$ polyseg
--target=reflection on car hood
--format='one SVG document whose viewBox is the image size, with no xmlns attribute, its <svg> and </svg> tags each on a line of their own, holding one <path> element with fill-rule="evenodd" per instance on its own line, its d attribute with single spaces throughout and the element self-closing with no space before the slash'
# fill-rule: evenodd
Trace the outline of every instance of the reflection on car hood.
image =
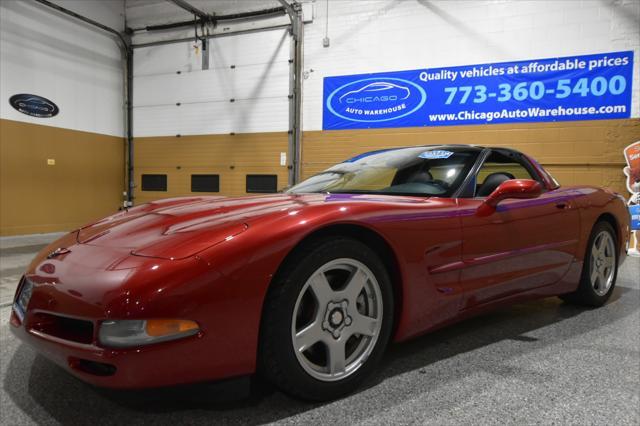
<svg viewBox="0 0 640 426">
<path fill-rule="evenodd" d="M 290 208 L 302 208 L 311 205 L 335 201 L 386 201 L 425 202 L 409 197 L 395 197 L 385 196 L 337 194 L 333 195 L 321 194 L 291 195 L 286 194 L 234 198 L 212 197 L 199 197 L 168 199 L 150 203 L 113 215 L 81 229 L 78 234 L 78 243 L 106 247 L 129 248 L 134 255 L 174 259 L 186 258 L 244 232 L 256 218 L 271 214 L 280 214 Z"/>
</svg>

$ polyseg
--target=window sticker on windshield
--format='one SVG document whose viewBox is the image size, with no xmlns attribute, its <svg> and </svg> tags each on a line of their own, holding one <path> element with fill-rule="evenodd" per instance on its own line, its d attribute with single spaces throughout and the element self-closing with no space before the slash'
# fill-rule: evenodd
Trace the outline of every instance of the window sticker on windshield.
<svg viewBox="0 0 640 426">
<path fill-rule="evenodd" d="M 445 150 L 433 150 L 429 151 L 426 151 L 418 155 L 419 158 L 428 159 L 446 159 L 450 157 L 450 156 L 454 154 L 453 152 Z"/>
</svg>

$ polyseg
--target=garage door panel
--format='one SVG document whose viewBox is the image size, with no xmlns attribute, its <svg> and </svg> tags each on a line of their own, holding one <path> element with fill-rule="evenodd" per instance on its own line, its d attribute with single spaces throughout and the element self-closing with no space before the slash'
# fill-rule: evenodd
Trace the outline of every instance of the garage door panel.
<svg viewBox="0 0 640 426">
<path fill-rule="evenodd" d="M 289 60 L 290 38 L 285 29 L 257 33 L 209 39 L 209 70 L 202 70 L 202 50 L 197 55 L 192 42 L 147 48 L 136 49 L 134 64 L 134 121 L 135 151 L 135 204 L 161 198 L 185 195 L 215 195 L 216 193 L 192 193 L 190 177 L 194 174 L 214 174 L 219 176 L 219 195 L 245 195 L 247 174 L 277 175 L 279 190 L 288 184 L 288 168 L 281 165 L 281 153 L 286 153 L 288 148 L 289 108 Z M 167 179 L 167 191 L 141 191 L 141 174 L 165 174 Z"/>
<path fill-rule="evenodd" d="M 201 56 L 196 53 L 192 43 L 177 43 L 151 47 L 135 49 L 133 65 L 134 65 L 134 77 L 137 83 L 138 76 L 170 73 L 175 73 L 176 71 L 187 72 L 201 68 L 202 60 Z"/>
<path fill-rule="evenodd" d="M 246 65 L 271 63 L 276 62 L 287 62 L 289 54 L 289 40 L 285 29 L 215 38 L 209 39 L 209 59 L 211 68 L 228 68 L 233 65 L 239 67 Z M 135 49 L 134 70 L 135 79 L 142 76 L 173 73 L 177 71 L 186 72 L 200 70 L 202 62 L 202 49 L 196 50 L 193 42 L 185 42 Z M 272 48 L 265 48 L 265 46 L 272 46 Z"/>
<path fill-rule="evenodd" d="M 137 77 L 135 84 L 134 106 L 151 106 L 198 102 L 225 101 L 232 99 L 252 99 L 263 97 L 287 96 L 288 89 L 289 64 L 284 62 L 268 64 L 260 64 L 232 69 L 230 68 L 205 70 L 179 74 L 175 73 Z"/>
<path fill-rule="evenodd" d="M 141 138 L 136 138 L 135 160 L 136 168 L 163 167 L 171 169 L 190 167 L 221 168 L 228 170 L 232 168 L 254 165 L 260 167 L 280 167 L 280 152 L 287 152 L 288 142 L 288 136 L 286 132 L 272 132 L 270 133 L 251 133 L 231 135 L 204 135 L 176 137 L 168 136 Z"/>
<path fill-rule="evenodd" d="M 225 101 L 193 104 L 160 106 L 154 107 L 139 107 L 134 109 L 134 129 L 136 137 L 168 135 L 186 135 L 278 131 L 286 131 L 288 127 L 288 99 L 285 95 L 283 97 L 231 102 Z"/>
<path fill-rule="evenodd" d="M 288 31 L 285 29 L 276 29 L 271 31 L 267 31 L 223 37 L 214 38 L 210 39 L 210 63 L 215 66 L 229 66 L 233 65 L 240 66 L 248 64 L 275 62 L 279 60 L 287 62 L 289 54 L 289 42 Z M 269 49 L 264 47 L 269 45 Z"/>
</svg>

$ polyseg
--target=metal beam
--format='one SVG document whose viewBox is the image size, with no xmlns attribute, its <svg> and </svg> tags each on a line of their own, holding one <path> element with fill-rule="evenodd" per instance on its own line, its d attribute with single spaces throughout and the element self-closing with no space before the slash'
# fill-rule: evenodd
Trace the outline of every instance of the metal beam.
<svg viewBox="0 0 640 426">
<path fill-rule="evenodd" d="M 297 3 L 297 1 L 293 0 L 293 2 L 289 3 L 285 0 L 278 0 L 279 2 L 283 7 L 289 16 L 290 18 L 296 14 L 294 7 Z"/>
<path fill-rule="evenodd" d="M 186 1 L 184 0 L 166 0 L 169 2 L 173 3 L 177 6 L 206 21 L 208 21 L 211 17 L 211 15 L 195 7 Z"/>
<path fill-rule="evenodd" d="M 133 125 L 133 66 L 134 56 L 130 36 L 127 36 L 129 40 L 129 47 L 127 47 L 125 81 L 126 81 L 125 98 L 126 114 L 125 114 L 127 138 L 126 144 L 127 156 L 127 190 L 125 208 L 133 206 L 135 184 L 134 175 L 134 148 Z"/>
<path fill-rule="evenodd" d="M 72 11 L 47 0 L 34 0 L 38 3 L 79 20 L 116 36 L 119 42 L 118 44 L 121 50 L 125 63 L 124 77 L 125 81 L 124 98 L 125 96 L 125 118 L 126 132 L 127 154 L 127 165 L 126 169 L 127 179 L 127 200 L 124 207 L 132 206 L 134 185 L 133 172 L 133 104 L 132 100 L 133 90 L 133 49 L 129 35 L 124 35 L 118 31 L 112 28 Z"/>
<path fill-rule="evenodd" d="M 210 39 L 212 38 L 225 37 L 236 35 L 245 34 L 278 29 L 290 28 L 291 24 L 282 24 L 273 26 L 256 28 L 252 28 L 244 30 L 222 32 L 203 36 L 203 38 Z M 193 36 L 188 38 L 172 39 L 136 44 L 131 45 L 133 49 L 142 48 L 170 44 L 189 42 L 193 42 Z"/>
<path fill-rule="evenodd" d="M 292 35 L 290 52 L 290 79 L 289 83 L 290 93 L 289 116 L 289 167 L 288 182 L 290 186 L 294 185 L 299 182 L 300 178 L 301 151 L 302 149 L 302 89 L 303 57 L 304 25 L 302 11 L 302 6 L 296 1 L 289 3 L 285 0 L 279 0 L 289 16 L 291 23 L 291 35 Z"/>
</svg>

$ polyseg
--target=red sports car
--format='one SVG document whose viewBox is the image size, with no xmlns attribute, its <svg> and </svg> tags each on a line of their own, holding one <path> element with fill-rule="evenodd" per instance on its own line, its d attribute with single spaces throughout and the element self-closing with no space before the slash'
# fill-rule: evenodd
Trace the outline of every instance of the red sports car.
<svg viewBox="0 0 640 426">
<path fill-rule="evenodd" d="M 10 328 L 20 338 L 81 379 L 99 386 L 123 388 L 155 387 L 251 375 L 257 371 L 291 396 L 314 400 L 334 399 L 355 389 L 374 370 L 390 340 L 401 341 L 505 303 L 558 295 L 568 302 L 600 307 L 610 297 L 628 240 L 629 216 L 623 198 L 609 190 L 586 186 L 562 187 L 532 158 L 510 149 L 457 145 L 398 148 L 361 154 L 310 178 L 282 194 L 235 198 L 190 197 L 161 200 L 129 209 L 72 232 L 47 247 L 34 259 L 17 289 Z"/>
</svg>

